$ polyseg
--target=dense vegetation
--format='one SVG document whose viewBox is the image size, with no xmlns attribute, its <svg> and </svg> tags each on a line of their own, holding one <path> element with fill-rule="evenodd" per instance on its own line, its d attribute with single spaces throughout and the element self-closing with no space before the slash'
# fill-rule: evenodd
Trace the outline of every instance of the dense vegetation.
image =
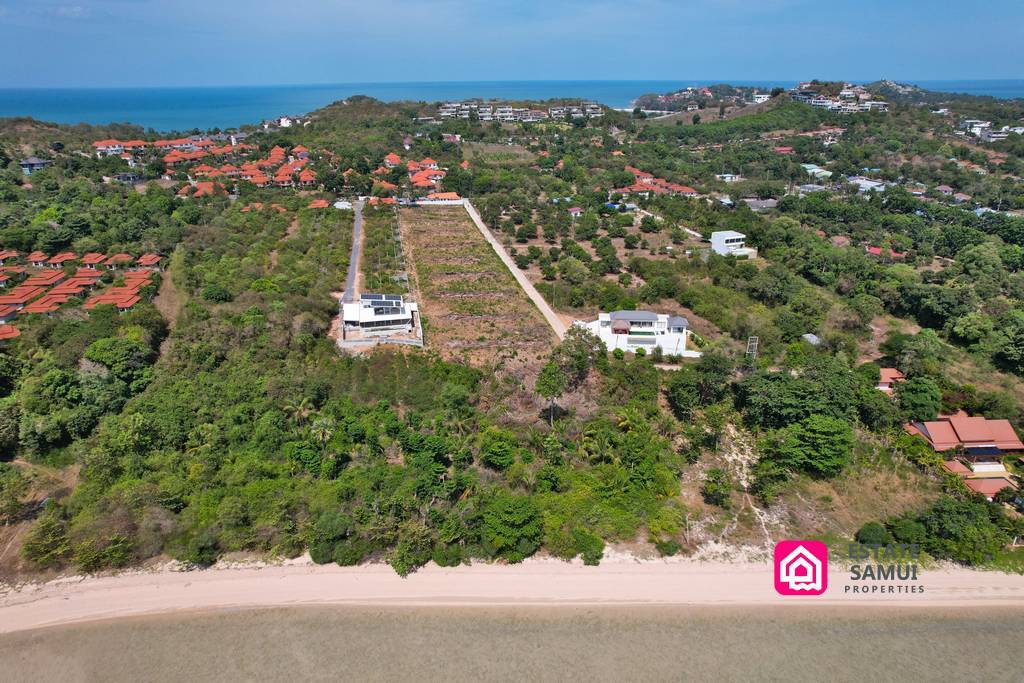
<svg viewBox="0 0 1024 683">
<path fill-rule="evenodd" d="M 64 128 L 34 130 L 27 143 L 58 162 L 25 182 L 13 164 L 0 177 L 0 246 L 22 250 L 155 251 L 171 256 L 165 274 L 180 301 L 166 319 L 151 302 L 159 282 L 131 313 L 72 306 L 55 317 L 33 320 L 0 356 L 0 452 L 0 519 L 30 526 L 21 553 L 33 566 L 97 571 L 164 555 L 203 565 L 234 551 L 292 555 L 308 550 L 315 562 L 387 561 L 403 575 L 431 560 L 447 566 L 477 558 L 519 561 L 539 550 L 596 564 L 610 541 L 647 544 L 661 553 L 692 552 L 709 540 L 763 543 L 786 529 L 834 540 L 853 536 L 920 544 L 929 554 L 971 564 L 992 563 L 1022 528 L 1015 494 L 987 503 L 941 469 L 941 458 L 901 431 L 901 424 L 958 409 L 1020 424 L 1024 351 L 1024 218 L 1000 212 L 972 212 L 935 193 L 919 200 L 900 187 L 863 197 L 842 180 L 865 168 L 902 185 L 946 183 L 1007 210 L 1024 206 L 1014 170 L 1021 157 L 1011 143 L 1002 164 L 950 140 L 949 128 L 915 107 L 843 118 L 789 102 L 754 115 L 693 126 L 649 124 L 612 111 L 603 119 L 510 126 L 458 120 L 436 125 L 416 122 L 432 105 L 351 99 L 316 113 L 310 126 L 253 135 L 260 149 L 305 144 L 327 192 L 366 193 L 382 156 L 408 142 L 415 157 L 431 156 L 449 169 L 443 188 L 469 196 L 557 309 L 581 315 L 632 307 L 679 310 L 705 325 L 699 361 L 608 352 L 592 337 L 575 331 L 536 362 L 510 357 L 472 367 L 428 350 L 341 356 L 327 334 L 351 248 L 352 213 L 311 209 L 294 191 L 240 187 L 239 196 L 181 200 L 154 182 L 143 193 L 99 181 L 119 163 L 54 150 L 55 135 L 72 151 L 89 137 Z M 392 209 L 367 209 L 362 272 L 367 290 L 405 291 Z M 697 189 L 708 198 L 609 196 L 609 190 L 633 183 L 627 164 Z M 740 230 L 761 252 L 758 262 L 684 253 L 712 230 Z M 826 190 L 802 195 L 793 188 L 807 177 L 799 162 L 827 165 L 837 178 Z M 71 473 L 76 483 L 39 506 L 40 466 Z M 880 364 L 897 367 L 907 375 L 892 399 L 876 389 Z M 846 127 L 834 145 L 796 134 L 825 125 Z M 901 500 L 875 499 L 877 478 L 891 472 Z M 777 210 L 756 214 L 739 200 L 745 197 L 779 198 Z M 241 211 L 256 201 L 276 202 L 284 211 Z M 728 186 L 714 175 L 740 172 L 747 180 Z M 769 529 L 757 514 L 765 510 L 785 521 Z M 750 336 L 760 338 L 757 357 L 742 353 Z M 991 169 L 986 175 L 964 169 L 950 158 Z M 885 247 L 882 258 L 863 253 L 864 244 Z M 835 496 L 856 511 L 840 519 Z M 780 141 L 796 150 L 792 157 L 772 151 Z M 400 168 L 386 176 L 397 185 L 406 180 Z M 622 209 L 636 201 L 644 216 Z"/>
</svg>

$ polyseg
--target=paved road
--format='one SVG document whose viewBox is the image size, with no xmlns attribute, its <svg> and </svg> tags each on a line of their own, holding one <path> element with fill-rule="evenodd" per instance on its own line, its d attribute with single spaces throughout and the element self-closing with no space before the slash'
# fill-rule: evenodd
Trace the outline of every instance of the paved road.
<svg viewBox="0 0 1024 683">
<path fill-rule="evenodd" d="M 476 210 L 469 201 L 465 200 L 464 205 L 469 215 L 486 240 L 492 247 L 534 304 L 535 304 L 555 332 L 559 339 L 563 339 L 568 329 L 568 325 L 558 316 L 543 297 L 519 268 L 484 223 Z"/>
<path fill-rule="evenodd" d="M 362 211 L 364 204 L 363 200 L 358 200 L 353 203 L 354 217 L 353 240 L 346 280 L 342 301 L 346 303 L 350 303 L 354 301 L 356 279 L 359 271 L 359 261 L 361 249 L 362 215 Z"/>
</svg>

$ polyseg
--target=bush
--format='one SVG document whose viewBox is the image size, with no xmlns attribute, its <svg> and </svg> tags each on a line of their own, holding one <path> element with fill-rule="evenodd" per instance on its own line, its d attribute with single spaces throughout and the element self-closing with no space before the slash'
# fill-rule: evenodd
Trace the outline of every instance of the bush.
<svg viewBox="0 0 1024 683">
<path fill-rule="evenodd" d="M 680 544 L 674 540 L 666 540 L 655 544 L 655 547 L 661 556 L 672 556 L 677 554 L 680 552 L 681 548 Z"/>
<path fill-rule="evenodd" d="M 888 531 L 881 523 L 872 521 L 864 524 L 857 532 L 855 536 L 856 541 L 865 545 L 886 545 L 892 542 L 892 537 Z"/>
<path fill-rule="evenodd" d="M 704 501 L 709 504 L 725 508 L 730 507 L 730 495 L 732 488 L 732 482 L 728 473 L 723 470 L 717 468 L 713 468 L 708 471 L 701 490 Z"/>
<path fill-rule="evenodd" d="M 220 285 L 216 284 L 209 284 L 204 287 L 201 292 L 201 297 L 207 301 L 217 303 L 226 303 L 233 300 L 233 296 L 227 289 Z"/>
<path fill-rule="evenodd" d="M 592 532 L 578 528 L 573 530 L 572 534 L 576 549 L 582 558 L 585 565 L 592 566 L 597 566 L 602 558 L 605 545 L 604 540 Z"/>
<path fill-rule="evenodd" d="M 61 566 L 71 553 L 66 524 L 62 517 L 58 508 L 54 504 L 50 504 L 29 532 L 21 551 L 24 558 L 43 568 L 53 568 Z"/>
</svg>

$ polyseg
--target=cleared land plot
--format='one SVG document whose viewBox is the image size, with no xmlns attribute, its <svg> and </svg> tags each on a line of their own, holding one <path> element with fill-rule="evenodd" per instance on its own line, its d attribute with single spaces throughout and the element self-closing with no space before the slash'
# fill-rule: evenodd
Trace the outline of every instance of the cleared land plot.
<svg viewBox="0 0 1024 683">
<path fill-rule="evenodd" d="M 402 247 L 398 232 L 398 220 L 392 207 L 366 207 L 363 214 L 363 238 L 362 255 L 360 261 L 363 278 L 362 292 L 393 294 L 404 294 L 409 290 Z"/>
<path fill-rule="evenodd" d="M 488 244 L 461 207 L 422 207 L 401 209 L 399 215 L 406 248 L 415 269 L 419 305 L 424 322 L 426 344 L 448 357 L 464 358 L 470 361 L 487 361 L 511 350 L 521 353 L 544 353 L 556 342 L 554 333 Z"/>
</svg>

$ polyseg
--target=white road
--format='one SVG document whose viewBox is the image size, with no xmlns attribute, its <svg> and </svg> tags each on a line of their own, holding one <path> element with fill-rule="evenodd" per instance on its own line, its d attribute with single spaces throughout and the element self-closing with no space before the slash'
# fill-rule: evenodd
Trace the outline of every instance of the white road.
<svg viewBox="0 0 1024 683">
<path fill-rule="evenodd" d="M 568 325 L 562 320 L 519 268 L 482 220 L 477 211 L 468 199 L 464 201 L 464 207 L 478 229 L 497 254 L 530 299 L 540 311 L 554 331 L 559 339 L 563 339 L 568 329 Z"/>
</svg>

